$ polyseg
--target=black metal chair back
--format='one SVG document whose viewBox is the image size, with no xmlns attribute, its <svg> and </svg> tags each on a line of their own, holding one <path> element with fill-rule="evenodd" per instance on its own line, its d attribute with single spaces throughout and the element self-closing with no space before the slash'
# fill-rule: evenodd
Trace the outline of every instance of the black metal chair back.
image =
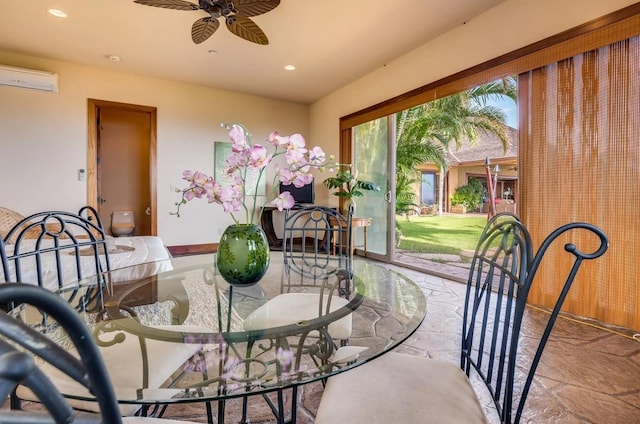
<svg viewBox="0 0 640 424">
<path fill-rule="evenodd" d="M 79 214 L 60 211 L 52 211 L 40 212 L 27 217 L 15 225 L 6 235 L 4 241 L 4 251 L 6 255 L 3 265 L 5 281 L 20 281 L 44 286 L 50 290 L 59 288 L 68 282 L 75 282 L 87 276 L 99 274 L 110 269 L 109 256 L 107 246 L 106 236 L 97 213 L 92 208 L 86 207 L 81 209 Z"/>
<path fill-rule="evenodd" d="M 608 248 L 608 240 L 600 229 L 590 224 L 582 223 L 572 223 L 560 227 L 547 236 L 535 254 L 529 232 L 514 214 L 503 213 L 495 216 L 489 221 L 479 240 L 471 265 L 464 310 L 461 357 L 461 366 L 468 376 L 473 368 L 484 381 L 500 414 L 502 424 L 519 423 L 535 373 L 557 317 L 568 291 L 576 277 L 578 270 L 584 261 L 600 257 Z M 576 244 L 566 243 L 563 250 L 571 256 L 572 266 L 565 278 L 563 288 L 550 314 L 544 331 L 538 343 L 532 360 L 527 364 L 518 363 L 518 346 L 527 298 L 538 268 L 550 246 L 564 234 L 570 231 L 579 231 L 591 233 L 591 237 L 579 237 L 590 249 L 595 239 L 598 243 L 597 248 L 586 253 L 577 248 Z M 526 378 L 515 385 L 516 376 L 519 380 L 523 373 Z"/>
<path fill-rule="evenodd" d="M 319 206 L 307 206 L 285 212 L 283 245 L 284 267 L 281 293 L 318 293 L 314 304 L 308 306 L 316 308 L 319 317 L 328 314 L 336 304 L 350 297 L 352 291 L 351 244 L 351 228 L 352 210 L 351 207 L 346 217 L 334 208 Z M 344 335 L 338 337 L 342 345 L 347 344 L 349 336 L 345 330 Z"/>
<path fill-rule="evenodd" d="M 9 264 L 5 247 L 5 243 L 3 239 L 0 236 L 0 266 L 2 266 L 3 273 L 2 275 L 5 281 L 9 281 Z"/>
<path fill-rule="evenodd" d="M 67 334 L 79 356 L 77 357 L 42 334 L 6 312 L 0 310 L 0 396 L 6 399 L 20 384 L 28 387 L 38 398 L 44 407 L 42 411 L 13 410 L 6 408 L 0 409 L 0 422 L 9 424 L 14 423 L 68 423 L 73 422 L 118 424 L 122 422 L 116 398 L 99 350 L 93 341 L 93 336 L 75 310 L 56 294 L 31 284 L 12 283 L 0 285 L 0 304 L 32 305 L 40 310 L 40 314 L 48 316 L 48 325 L 57 325 Z M 95 414 L 75 411 L 36 364 L 36 360 L 49 363 L 83 386 L 96 397 L 100 408 L 100 414 Z"/>
<path fill-rule="evenodd" d="M 318 206 L 310 206 L 285 211 L 283 249 L 285 272 L 287 276 L 297 275 L 302 278 L 308 278 L 313 285 L 319 276 L 323 278 L 329 275 L 336 274 L 341 270 L 351 273 L 351 240 L 351 232 L 352 210 L 345 216 L 333 208 Z"/>
<path fill-rule="evenodd" d="M 91 206 L 86 205 L 79 209 L 78 215 L 82 217 L 104 231 L 104 227 L 101 219 L 97 210 Z"/>
</svg>

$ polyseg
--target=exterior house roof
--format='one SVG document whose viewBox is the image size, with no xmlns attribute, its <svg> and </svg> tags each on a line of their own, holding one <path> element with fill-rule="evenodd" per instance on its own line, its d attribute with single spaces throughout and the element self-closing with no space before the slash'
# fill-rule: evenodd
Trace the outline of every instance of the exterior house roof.
<svg viewBox="0 0 640 424">
<path fill-rule="evenodd" d="M 507 152 L 504 151 L 502 143 L 496 135 L 490 132 L 482 131 L 478 139 L 472 144 L 468 139 L 463 140 L 459 148 L 452 147 L 449 152 L 449 160 L 450 166 L 455 166 L 484 163 L 487 157 L 493 162 L 509 162 L 517 160 L 518 150 L 517 148 L 518 130 L 507 126 L 508 130 L 509 146 Z"/>
</svg>

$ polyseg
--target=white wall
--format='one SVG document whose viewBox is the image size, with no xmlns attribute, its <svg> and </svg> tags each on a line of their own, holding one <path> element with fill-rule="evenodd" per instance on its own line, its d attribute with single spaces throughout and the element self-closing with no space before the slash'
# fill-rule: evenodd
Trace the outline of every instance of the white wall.
<svg viewBox="0 0 640 424">
<path fill-rule="evenodd" d="M 264 140 L 271 131 L 277 130 L 282 134 L 301 133 L 308 139 L 308 106 L 146 77 L 7 53 L 0 51 L 0 64 L 55 72 L 59 74 L 60 92 L 53 94 L 0 86 L 0 205 L 16 210 L 24 215 L 43 210 L 57 209 L 74 211 L 86 203 L 86 182 L 77 181 L 77 169 L 87 167 L 87 98 L 157 107 L 158 234 L 170 245 L 209 243 L 218 241 L 221 232 L 231 221 L 218 205 L 207 204 L 205 200 L 197 200 L 185 206 L 181 219 L 169 215 L 179 197 L 170 187 L 182 186 L 181 175 L 184 169 L 198 169 L 209 174 L 213 173 L 213 140 L 228 140 L 227 132 L 219 127 L 220 122 L 239 122 L 249 126 L 255 143 Z"/>
<path fill-rule="evenodd" d="M 310 134 L 313 139 L 323 141 L 327 150 L 339 151 L 339 118 L 487 61 L 635 3 L 635 0 L 507 0 L 494 8 L 376 70 L 313 104 L 310 113 Z"/>
</svg>

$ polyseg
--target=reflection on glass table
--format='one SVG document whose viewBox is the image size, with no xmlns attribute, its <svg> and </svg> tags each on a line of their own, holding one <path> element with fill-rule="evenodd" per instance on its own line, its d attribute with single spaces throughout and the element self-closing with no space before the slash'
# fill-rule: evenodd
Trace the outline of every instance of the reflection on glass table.
<svg viewBox="0 0 640 424">
<path fill-rule="evenodd" d="M 121 406 L 142 405 L 146 408 L 178 402 L 206 402 L 209 421 L 213 421 L 209 401 L 218 401 L 218 422 L 224 422 L 224 399 L 277 391 L 278 395 L 276 404 L 265 396 L 280 423 L 286 420 L 281 390 L 292 388 L 294 400 L 297 387 L 345 371 L 391 350 L 414 332 L 424 318 L 426 307 L 424 295 L 417 285 L 405 277 L 370 261 L 354 259 L 351 273 L 330 271 L 326 278 L 314 279 L 314 284 L 293 285 L 284 283 L 282 254 L 273 253 L 267 275 L 257 284 L 249 287 L 231 287 L 216 271 L 214 254 L 172 259 L 171 271 L 128 280 L 126 275 L 134 275 L 131 268 L 118 269 L 105 274 L 106 283 L 100 287 L 93 277 L 59 291 L 79 312 L 91 329 L 103 355 Z M 24 317 L 64 345 L 64 337 L 55 326 L 47 326 L 46 317 L 31 317 L 28 310 L 19 310 Z M 272 314 L 284 291 L 295 294 L 301 302 L 290 303 L 286 314 Z M 63 394 L 77 400 L 92 402 L 92 395 L 61 381 Z M 290 410 L 295 423 L 295 402 Z"/>
</svg>

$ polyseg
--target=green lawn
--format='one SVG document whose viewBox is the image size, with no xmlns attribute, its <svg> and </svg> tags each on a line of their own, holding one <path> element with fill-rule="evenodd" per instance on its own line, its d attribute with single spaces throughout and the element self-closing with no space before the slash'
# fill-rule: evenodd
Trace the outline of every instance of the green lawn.
<svg viewBox="0 0 640 424">
<path fill-rule="evenodd" d="M 445 215 L 447 216 L 412 216 L 407 219 L 398 215 L 397 219 L 402 233 L 402 237 L 399 249 L 416 252 L 425 253 L 459 254 L 463 250 L 474 250 L 479 237 L 487 221 L 486 216 Z"/>
</svg>

